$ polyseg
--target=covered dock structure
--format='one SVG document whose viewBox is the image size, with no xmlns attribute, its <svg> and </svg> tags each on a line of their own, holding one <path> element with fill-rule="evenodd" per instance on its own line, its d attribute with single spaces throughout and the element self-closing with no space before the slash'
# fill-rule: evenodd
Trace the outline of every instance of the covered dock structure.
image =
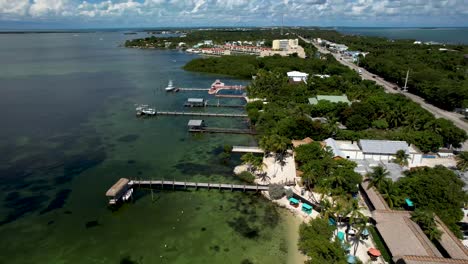
<svg viewBox="0 0 468 264">
<path fill-rule="evenodd" d="M 184 106 L 189 107 L 205 107 L 207 105 L 207 101 L 205 99 L 201 98 L 188 98 L 184 105 Z"/>
<path fill-rule="evenodd" d="M 391 210 L 383 198 L 374 187 L 368 189 L 368 181 L 364 181 L 360 187 L 361 193 L 372 214 L 378 234 L 382 239 L 391 255 L 394 262 L 399 264 L 440 263 L 468 263 L 468 251 L 462 244 L 437 216 L 435 218 L 438 229 L 442 231 L 442 235 L 438 242 L 438 247 L 431 242 L 418 224 L 411 220 L 411 211 L 399 211 Z M 410 205 L 414 206 L 411 201 Z"/>
<path fill-rule="evenodd" d="M 117 203 L 122 197 L 129 188 L 129 179 L 125 178 L 120 178 L 106 193 L 106 197 L 110 198 L 109 199 L 109 204 L 112 205 Z"/>
</svg>

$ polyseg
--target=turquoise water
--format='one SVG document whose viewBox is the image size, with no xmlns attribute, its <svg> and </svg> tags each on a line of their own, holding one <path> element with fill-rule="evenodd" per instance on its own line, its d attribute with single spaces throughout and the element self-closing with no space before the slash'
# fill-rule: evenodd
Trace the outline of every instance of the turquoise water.
<svg viewBox="0 0 468 264">
<path fill-rule="evenodd" d="M 218 76 L 185 72 L 180 68 L 194 56 L 175 51 L 126 49 L 118 46 L 128 37 L 115 31 L 109 33 L 0 35 L 0 56 L 2 63 L 0 74 L 0 117 L 2 121 L 0 132 L 0 252 L 0 263 L 242 263 L 286 263 L 291 249 L 285 225 L 291 218 L 258 195 L 221 191 L 156 191 L 153 196 L 147 190 L 136 191 L 134 203 L 125 205 L 115 212 L 108 209 L 105 191 L 120 177 L 190 180 L 220 182 L 239 182 L 232 174 L 233 167 L 239 163 L 239 156 L 234 156 L 226 165 L 219 156 L 224 144 L 255 144 L 253 137 L 242 135 L 191 135 L 185 130 L 189 117 L 160 117 L 152 119 L 136 119 L 133 104 L 142 103 L 153 105 L 160 110 L 180 110 L 187 97 L 204 97 L 212 101 L 205 92 L 183 92 L 168 95 L 163 90 L 170 78 L 179 87 L 208 87 Z M 246 128 L 245 119 L 205 118 L 208 126 Z M 241 109 L 214 108 L 200 111 L 227 112 L 241 112 Z M 245 84 L 245 82 L 222 77 L 223 81 L 230 84 Z M 242 103 L 237 99 L 222 99 L 221 103 L 232 104 Z"/>
<path fill-rule="evenodd" d="M 392 39 L 412 39 L 422 41 L 433 41 L 441 43 L 462 44 L 468 44 L 468 28 L 388 28 L 374 27 L 370 28 L 362 27 L 339 27 L 335 30 L 345 34 L 352 34 L 374 36 L 384 37 Z"/>
</svg>

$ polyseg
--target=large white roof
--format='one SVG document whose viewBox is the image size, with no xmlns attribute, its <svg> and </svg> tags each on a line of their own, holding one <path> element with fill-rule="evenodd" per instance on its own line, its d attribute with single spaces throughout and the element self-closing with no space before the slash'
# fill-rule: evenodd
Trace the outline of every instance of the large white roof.
<svg viewBox="0 0 468 264">
<path fill-rule="evenodd" d="M 394 154 L 399 150 L 403 150 L 407 153 L 409 153 L 408 144 L 407 142 L 403 141 L 378 140 L 360 140 L 359 143 L 363 152 L 363 153 L 384 154 Z"/>
<path fill-rule="evenodd" d="M 287 72 L 287 76 L 290 77 L 307 77 L 309 74 L 297 71 L 290 71 L 292 72 Z"/>
<path fill-rule="evenodd" d="M 338 157 L 346 158 L 346 156 L 341 150 L 338 146 L 336 142 L 333 138 L 329 138 L 324 141 L 325 142 L 327 146 L 331 148 L 333 152 L 335 157 L 340 156 Z"/>
</svg>

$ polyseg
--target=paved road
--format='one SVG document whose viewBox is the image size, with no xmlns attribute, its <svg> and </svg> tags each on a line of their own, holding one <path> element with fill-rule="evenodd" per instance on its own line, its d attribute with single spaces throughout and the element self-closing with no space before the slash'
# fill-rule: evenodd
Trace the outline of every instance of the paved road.
<svg viewBox="0 0 468 264">
<path fill-rule="evenodd" d="M 407 97 L 421 105 L 421 107 L 427 110 L 433 114 L 437 118 L 443 118 L 447 119 L 451 121 L 457 126 L 463 130 L 468 131 L 468 122 L 462 121 L 463 116 L 460 114 L 447 111 L 439 108 L 428 103 L 422 98 L 416 95 L 409 93 L 400 91 L 401 87 L 389 82 L 378 76 L 369 72 L 363 68 L 358 67 L 358 66 L 342 57 L 340 54 L 332 53 L 323 47 L 319 46 L 314 42 L 299 36 L 301 39 L 307 43 L 312 43 L 321 53 L 328 54 L 332 54 L 338 62 L 346 66 L 357 71 L 360 69 L 361 71 L 361 76 L 363 79 L 372 80 L 378 84 L 384 87 L 388 93 L 397 93 L 402 94 Z M 468 150 L 468 142 L 464 143 L 463 150 Z M 398 89 L 394 89 L 396 86 Z"/>
</svg>

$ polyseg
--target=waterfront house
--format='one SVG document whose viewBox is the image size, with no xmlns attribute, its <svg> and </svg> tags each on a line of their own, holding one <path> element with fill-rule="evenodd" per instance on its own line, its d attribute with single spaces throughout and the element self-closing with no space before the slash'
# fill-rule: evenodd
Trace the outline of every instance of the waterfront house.
<svg viewBox="0 0 468 264">
<path fill-rule="evenodd" d="M 289 79 L 290 84 L 291 83 L 298 83 L 302 82 L 307 83 L 307 81 L 309 74 L 303 72 L 295 71 L 289 71 L 291 72 L 287 72 L 287 75 Z"/>
<path fill-rule="evenodd" d="M 408 162 L 409 166 L 417 166 L 421 164 L 423 156 L 421 152 L 414 146 L 404 141 L 378 140 L 360 140 L 359 142 L 345 141 L 341 141 L 329 138 L 324 141 L 326 146 L 330 147 L 333 152 L 335 157 L 339 157 L 352 160 L 359 160 L 376 161 L 391 162 L 396 156 L 396 151 L 402 150 L 409 155 Z"/>
</svg>

